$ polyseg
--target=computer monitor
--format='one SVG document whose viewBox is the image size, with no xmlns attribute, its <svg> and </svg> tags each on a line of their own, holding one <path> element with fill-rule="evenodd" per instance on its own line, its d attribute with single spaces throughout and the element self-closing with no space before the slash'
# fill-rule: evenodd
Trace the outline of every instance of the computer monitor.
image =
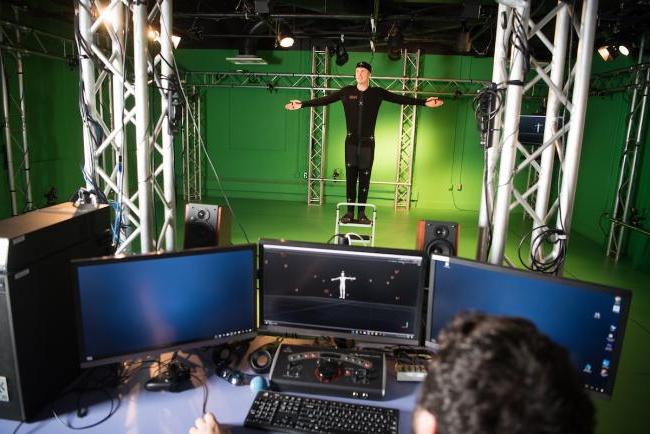
<svg viewBox="0 0 650 434">
<path fill-rule="evenodd" d="M 417 345 L 420 341 L 421 311 L 423 300 L 423 276 L 421 252 L 405 250 L 263 240 L 260 244 L 260 307 L 261 313 L 260 332 L 278 335 L 324 336 L 351 338 L 367 342 L 377 342 L 391 344 Z"/>
<path fill-rule="evenodd" d="M 172 253 L 139 255 L 74 261 L 73 266 L 76 283 L 76 301 L 81 367 L 88 367 L 138 358 L 154 357 L 164 352 L 216 345 L 229 341 L 255 337 L 255 245 L 233 247 L 198 249 Z"/>
<path fill-rule="evenodd" d="M 493 315 L 521 317 L 530 320 L 538 329 L 567 350 L 587 389 L 609 397 L 612 393 L 622 345 L 631 298 L 631 293 L 627 290 L 507 268 L 461 259 L 433 255 L 430 267 L 430 279 L 426 337 L 425 344 L 435 349 L 438 332 L 458 313 L 465 311 L 477 311 Z"/>
</svg>

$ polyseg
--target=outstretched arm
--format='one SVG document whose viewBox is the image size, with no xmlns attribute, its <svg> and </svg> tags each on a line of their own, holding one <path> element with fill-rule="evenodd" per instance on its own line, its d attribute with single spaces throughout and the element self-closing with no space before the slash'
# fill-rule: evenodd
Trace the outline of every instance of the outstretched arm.
<svg viewBox="0 0 650 434">
<path fill-rule="evenodd" d="M 416 98 L 411 97 L 403 95 L 396 94 L 387 90 L 382 89 L 382 95 L 383 99 L 394 103 L 406 105 L 420 105 L 429 107 L 433 108 L 441 106 L 443 103 L 443 101 L 436 97 L 430 97 L 426 99 Z"/>
<path fill-rule="evenodd" d="M 292 100 L 284 106 L 288 110 L 296 110 L 305 107 L 322 106 L 327 105 L 340 100 L 341 96 L 341 90 L 339 90 L 334 92 L 323 97 L 310 100 L 306 101 Z"/>
</svg>

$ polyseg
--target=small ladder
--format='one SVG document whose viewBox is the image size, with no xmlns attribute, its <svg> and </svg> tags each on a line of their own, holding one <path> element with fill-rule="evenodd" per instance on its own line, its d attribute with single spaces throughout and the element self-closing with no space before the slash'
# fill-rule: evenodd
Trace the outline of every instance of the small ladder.
<svg viewBox="0 0 650 434">
<path fill-rule="evenodd" d="M 341 202 L 336 205 L 336 219 L 334 241 L 337 244 L 347 244 L 351 245 L 374 246 L 376 219 L 377 214 L 375 205 L 366 203 L 357 203 Z M 369 224 L 361 224 L 357 222 L 345 223 L 341 223 L 340 220 L 341 216 L 346 213 L 341 214 L 342 208 L 346 210 L 348 206 L 352 206 L 357 207 L 362 206 L 368 209 L 372 209 L 372 216 Z M 341 227 L 353 227 L 361 229 L 362 233 L 351 232 L 343 234 L 341 232 Z"/>
</svg>

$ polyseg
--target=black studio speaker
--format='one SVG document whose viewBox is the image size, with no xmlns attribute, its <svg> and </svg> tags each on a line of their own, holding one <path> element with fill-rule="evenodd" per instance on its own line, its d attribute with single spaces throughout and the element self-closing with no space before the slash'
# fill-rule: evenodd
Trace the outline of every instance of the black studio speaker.
<svg viewBox="0 0 650 434">
<path fill-rule="evenodd" d="M 417 226 L 416 249 L 424 252 L 427 257 L 433 254 L 448 256 L 457 256 L 458 244 L 459 227 L 458 223 L 452 222 L 438 221 L 420 220 Z"/>
<path fill-rule="evenodd" d="M 231 245 L 231 214 L 229 209 L 218 205 L 207 204 L 187 203 L 185 210 L 185 216 L 184 249 L 215 246 L 227 246 Z"/>
</svg>

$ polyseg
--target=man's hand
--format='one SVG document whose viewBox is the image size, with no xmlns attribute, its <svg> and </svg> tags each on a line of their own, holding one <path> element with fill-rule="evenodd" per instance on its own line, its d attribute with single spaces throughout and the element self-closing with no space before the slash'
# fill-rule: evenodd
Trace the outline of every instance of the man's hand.
<svg viewBox="0 0 650 434">
<path fill-rule="evenodd" d="M 290 102 L 285 105 L 285 109 L 290 110 L 296 110 L 301 108 L 303 106 L 302 105 L 301 101 L 297 100 L 291 100 Z"/>
<path fill-rule="evenodd" d="M 440 99 L 436 97 L 428 97 L 425 103 L 425 106 L 432 108 L 436 108 L 442 106 L 444 102 Z"/>
<path fill-rule="evenodd" d="M 189 429 L 189 434 L 229 434 L 230 431 L 220 426 L 212 413 L 205 413 L 202 418 L 197 418 L 193 427 Z"/>
</svg>

